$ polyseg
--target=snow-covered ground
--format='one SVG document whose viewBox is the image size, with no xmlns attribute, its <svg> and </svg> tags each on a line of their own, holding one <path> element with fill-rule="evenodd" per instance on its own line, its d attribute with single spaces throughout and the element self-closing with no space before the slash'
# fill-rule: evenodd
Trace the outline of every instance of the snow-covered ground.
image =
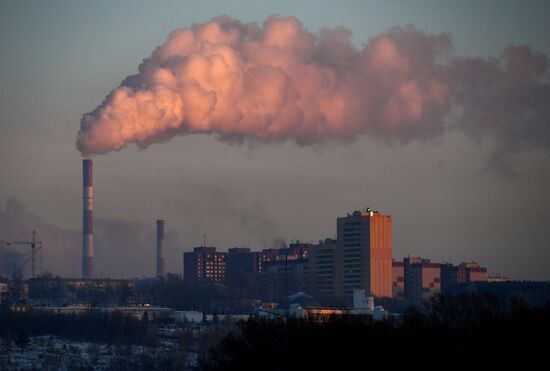
<svg viewBox="0 0 550 371">
<path fill-rule="evenodd" d="M 24 347 L 12 345 L 8 347 L 2 344 L 1 348 L 0 365 L 8 369 L 47 369 L 70 370 L 81 367 L 86 368 L 91 367 L 98 370 L 105 369 L 104 366 L 108 366 L 109 362 L 112 357 L 112 350 L 105 346 L 91 343 L 70 341 L 48 336 L 41 336 L 37 337 L 31 337 L 29 344 Z"/>
<path fill-rule="evenodd" d="M 154 369 L 159 367 L 159 363 L 168 362 L 180 369 L 184 369 L 181 361 L 184 356 L 177 354 L 176 348 L 166 343 L 158 347 L 130 346 L 118 346 L 85 342 L 71 341 L 49 336 L 31 337 L 29 343 L 24 347 L 14 345 L 8 346 L 0 344 L 0 370 L 101 370 L 124 369 Z M 187 353 L 185 357 L 188 365 L 196 362 L 197 355 L 193 353 Z"/>
</svg>

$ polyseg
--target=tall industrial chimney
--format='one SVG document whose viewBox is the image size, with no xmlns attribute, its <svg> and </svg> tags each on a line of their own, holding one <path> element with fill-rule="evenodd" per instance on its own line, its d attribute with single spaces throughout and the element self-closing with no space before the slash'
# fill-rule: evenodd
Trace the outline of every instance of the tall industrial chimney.
<svg viewBox="0 0 550 371">
<path fill-rule="evenodd" d="M 165 220 L 156 220 L 156 228 L 157 236 L 156 240 L 157 248 L 157 257 L 156 276 L 160 278 L 165 276 L 165 261 L 163 251 L 164 240 L 165 234 L 164 230 L 165 226 Z"/>
<path fill-rule="evenodd" d="M 82 278 L 86 279 L 90 279 L 94 278 L 93 259 L 93 165 L 92 160 L 86 158 L 83 162 L 83 226 L 82 247 L 83 251 L 82 270 Z"/>
</svg>

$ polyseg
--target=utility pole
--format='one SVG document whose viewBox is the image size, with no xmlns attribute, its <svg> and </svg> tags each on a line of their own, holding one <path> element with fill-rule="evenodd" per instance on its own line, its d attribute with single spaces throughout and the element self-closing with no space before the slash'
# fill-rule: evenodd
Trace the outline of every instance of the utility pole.
<svg viewBox="0 0 550 371">
<path fill-rule="evenodd" d="M 285 295 L 286 298 L 288 295 L 288 252 L 285 247 L 285 279 L 284 283 Z"/>
<path fill-rule="evenodd" d="M 32 278 L 35 278 L 36 257 L 36 232 L 34 229 L 32 233 L 31 253 L 32 276 Z"/>
</svg>

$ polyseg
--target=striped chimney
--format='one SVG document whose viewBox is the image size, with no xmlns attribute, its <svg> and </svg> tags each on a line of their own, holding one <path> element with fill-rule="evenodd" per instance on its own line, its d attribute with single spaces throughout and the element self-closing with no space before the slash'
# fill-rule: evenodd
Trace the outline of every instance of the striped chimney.
<svg viewBox="0 0 550 371">
<path fill-rule="evenodd" d="M 83 251 L 82 268 L 82 278 L 86 279 L 90 279 L 94 278 L 93 257 L 93 165 L 92 160 L 86 158 L 83 162 L 83 226 L 82 247 Z"/>
<path fill-rule="evenodd" d="M 156 242 L 157 251 L 156 272 L 156 276 L 160 278 L 165 276 L 165 261 L 163 252 L 164 244 L 164 238 L 165 234 L 164 230 L 165 226 L 165 220 L 156 220 L 156 231 L 157 235 Z"/>
</svg>

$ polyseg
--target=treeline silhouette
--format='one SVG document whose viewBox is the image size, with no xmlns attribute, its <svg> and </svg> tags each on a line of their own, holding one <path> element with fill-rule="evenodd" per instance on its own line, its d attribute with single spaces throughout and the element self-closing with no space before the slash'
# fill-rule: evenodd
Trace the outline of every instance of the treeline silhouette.
<svg viewBox="0 0 550 371">
<path fill-rule="evenodd" d="M 247 289 L 246 282 L 244 278 L 230 280 L 223 286 L 210 283 L 197 284 L 184 281 L 180 275 L 168 273 L 164 278 L 157 280 L 143 280 L 130 284 L 131 281 L 103 287 L 82 287 L 76 288 L 70 285 L 62 278 L 47 276 L 31 280 L 29 284 L 29 297 L 35 304 L 47 306 L 65 306 L 74 303 L 87 303 L 93 306 L 110 306 L 114 305 L 127 306 L 144 303 L 149 303 L 156 306 L 169 307 L 178 310 L 186 310 L 193 309 L 210 312 L 214 310 L 219 311 L 223 310 L 229 313 L 246 313 L 252 310 L 243 301 L 255 298 L 252 291 Z"/>
<path fill-rule="evenodd" d="M 156 333 L 154 325 L 145 318 L 141 320 L 116 312 L 92 312 L 64 314 L 58 314 L 32 311 L 24 312 L 10 311 L 9 307 L 3 305 L 0 311 L 0 337 L 5 343 L 20 342 L 24 345 L 29 336 L 51 335 L 58 336 L 71 340 L 88 341 L 117 345 L 128 344 L 153 345 L 156 341 Z"/>
<path fill-rule="evenodd" d="M 209 312 L 221 311 L 236 314 L 251 313 L 251 301 L 262 299 L 258 284 L 258 277 L 244 274 L 228 276 L 224 286 L 210 283 L 193 283 L 184 281 L 180 275 L 170 273 L 160 280 L 118 280 L 118 283 L 102 287 L 94 285 L 77 287 L 71 286 L 66 280 L 46 274 L 39 278 L 29 280 L 29 297 L 34 305 L 43 306 L 65 306 L 75 303 L 86 303 L 92 306 L 132 306 L 137 304 L 148 303 L 157 306 L 169 307 L 178 310 L 197 310 Z M 508 281 L 510 282 L 474 282 L 466 284 L 457 284 L 449 289 L 448 294 L 453 295 L 483 293 L 498 297 L 502 303 L 507 303 L 515 297 L 525 300 L 529 305 L 541 307 L 550 304 L 550 282 Z M 377 298 L 376 303 L 394 312 L 401 312 L 409 306 L 414 304 L 401 299 Z M 322 305 L 333 305 L 338 302 L 337 298 L 315 297 Z M 345 304 L 340 306 L 350 306 L 350 302 Z"/>
<path fill-rule="evenodd" d="M 399 317 L 393 317 L 386 321 L 375 322 L 368 317 L 347 316 L 333 317 L 323 323 L 311 320 L 290 319 L 277 321 L 251 320 L 241 323 L 238 331 L 232 333 L 210 351 L 201 361 L 201 369 L 208 370 L 344 370 L 370 369 L 374 366 L 394 369 L 398 367 L 433 369 L 449 369 L 495 367 L 519 364 L 524 367 L 545 360 L 548 342 L 544 340 L 550 329 L 550 307 L 531 307 L 521 300 L 503 303 L 495 296 L 484 294 L 462 294 L 455 296 L 439 296 L 432 301 L 426 311 L 421 312 L 412 308 Z"/>
<path fill-rule="evenodd" d="M 517 281 L 495 282 L 487 282 L 480 281 L 462 284 L 458 284 L 450 288 L 448 295 L 469 294 L 488 294 L 497 297 L 501 303 L 511 304 L 516 299 L 520 299 L 529 305 L 536 307 L 542 307 L 546 305 L 550 305 L 550 281 Z"/>
</svg>

